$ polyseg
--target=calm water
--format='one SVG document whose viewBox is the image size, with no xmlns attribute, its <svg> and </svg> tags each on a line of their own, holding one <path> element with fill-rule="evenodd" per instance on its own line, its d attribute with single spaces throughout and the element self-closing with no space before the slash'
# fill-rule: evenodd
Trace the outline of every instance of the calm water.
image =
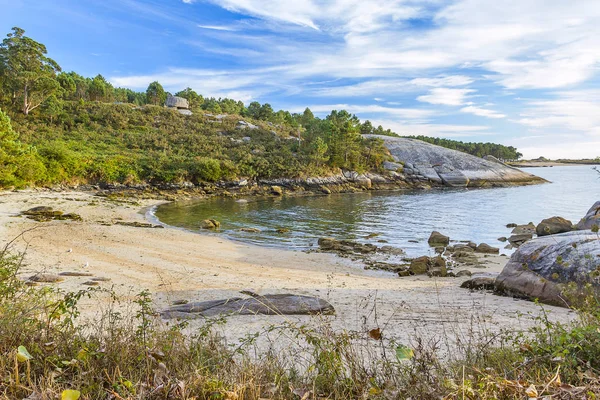
<svg viewBox="0 0 600 400">
<path fill-rule="evenodd" d="M 588 166 L 533 168 L 527 170 L 552 182 L 548 184 L 512 188 L 443 190 L 411 192 L 361 193 L 298 198 L 250 199 L 246 202 L 227 199 L 202 200 L 171 203 L 159 207 L 155 213 L 158 219 L 166 224 L 200 232 L 199 224 L 203 219 L 214 218 L 222 222 L 221 234 L 236 239 L 257 244 L 302 249 L 314 246 L 318 237 L 329 236 L 375 243 L 379 240 L 386 240 L 389 244 L 405 249 L 409 255 L 420 255 L 428 253 L 427 239 L 433 229 L 450 236 L 452 240 L 471 240 L 504 247 L 496 238 L 510 235 L 510 230 L 504 226 L 508 223 L 537 223 L 545 218 L 557 215 L 567 218 L 576 223 L 600 197 L 600 181 L 598 173 Z M 242 227 L 260 228 L 261 233 L 239 232 Z M 281 227 L 291 229 L 290 233 L 280 234 L 274 230 Z M 375 239 L 364 239 L 369 233 L 379 233 Z"/>
</svg>

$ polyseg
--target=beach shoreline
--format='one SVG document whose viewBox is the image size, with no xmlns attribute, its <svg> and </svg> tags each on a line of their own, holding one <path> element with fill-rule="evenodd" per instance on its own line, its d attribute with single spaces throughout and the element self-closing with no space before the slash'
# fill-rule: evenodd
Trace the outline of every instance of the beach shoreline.
<svg viewBox="0 0 600 400">
<path fill-rule="evenodd" d="M 423 275 L 399 278 L 393 273 L 363 269 L 359 263 L 330 254 L 301 252 L 246 244 L 214 235 L 205 235 L 167 226 L 161 229 L 119 225 L 118 221 L 146 223 L 149 210 L 163 201 L 146 199 L 113 199 L 95 196 L 89 192 L 26 190 L 0 193 L 0 231 L 4 246 L 10 240 L 19 237 L 13 244 L 13 251 L 25 252 L 23 268 L 20 275 L 24 279 L 37 273 L 83 272 L 110 279 L 99 286 L 109 288 L 123 299 L 132 299 L 143 290 L 151 292 L 155 309 L 160 310 L 177 300 L 200 301 L 240 297 L 240 290 L 251 290 L 260 294 L 288 293 L 317 296 L 328 300 L 337 311 L 331 321 L 333 328 L 361 331 L 376 324 L 385 324 L 386 336 L 409 342 L 417 330 L 428 336 L 440 335 L 451 327 L 455 337 L 468 330 L 475 319 L 493 331 L 503 328 L 525 329 L 535 324 L 541 308 L 531 302 L 498 296 L 485 292 L 474 292 L 458 287 L 467 278 L 430 278 Z M 258 332 L 266 326 L 287 321 L 309 323 L 315 319 L 309 316 L 232 316 L 222 330 L 232 341 L 252 332 Z M 83 221 L 61 221 L 35 222 L 18 214 L 35 206 L 46 206 L 69 213 L 78 213 Z M 90 277 L 83 277 L 65 277 L 63 282 L 43 284 L 69 291 L 85 289 Z M 482 257 L 485 268 L 471 268 L 472 272 L 499 272 L 507 261 L 507 257 L 497 256 Z M 569 321 L 575 313 L 563 308 L 544 306 L 555 320 Z M 102 298 L 82 300 L 81 307 L 83 313 L 90 316 L 99 309 Z M 190 321 L 190 332 L 202 324 L 201 320 Z"/>
</svg>

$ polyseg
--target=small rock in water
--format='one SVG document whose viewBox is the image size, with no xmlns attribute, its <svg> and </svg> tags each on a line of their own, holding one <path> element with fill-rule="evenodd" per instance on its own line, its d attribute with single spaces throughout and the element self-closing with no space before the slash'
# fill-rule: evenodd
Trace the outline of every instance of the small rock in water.
<svg viewBox="0 0 600 400">
<path fill-rule="evenodd" d="M 251 233 L 260 233 L 261 231 L 260 229 L 256 228 L 241 228 L 240 231 Z"/>
<path fill-rule="evenodd" d="M 433 231 L 430 236 L 428 240 L 429 245 L 433 247 L 442 246 L 447 246 L 449 243 L 449 237 L 444 235 L 439 232 L 435 231 Z"/>
</svg>

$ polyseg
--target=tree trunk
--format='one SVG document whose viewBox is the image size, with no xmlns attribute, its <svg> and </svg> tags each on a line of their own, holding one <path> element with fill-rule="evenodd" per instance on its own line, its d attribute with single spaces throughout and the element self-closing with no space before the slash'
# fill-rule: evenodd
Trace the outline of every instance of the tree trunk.
<svg viewBox="0 0 600 400">
<path fill-rule="evenodd" d="M 28 115 L 29 111 L 28 100 L 28 88 L 27 84 L 25 84 L 24 91 L 24 96 L 23 113 L 26 115 Z"/>
</svg>

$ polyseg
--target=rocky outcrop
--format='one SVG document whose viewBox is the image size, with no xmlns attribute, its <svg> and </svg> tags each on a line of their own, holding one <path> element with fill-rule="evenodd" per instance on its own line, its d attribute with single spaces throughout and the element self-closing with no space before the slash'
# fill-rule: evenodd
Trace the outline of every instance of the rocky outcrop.
<svg viewBox="0 0 600 400">
<path fill-rule="evenodd" d="M 546 182 L 543 179 L 496 161 L 487 160 L 464 153 L 423 142 L 415 139 L 401 138 L 373 135 L 365 135 L 369 137 L 381 138 L 396 162 L 401 162 L 404 166 L 403 173 L 412 180 L 423 181 L 429 181 L 453 187 L 482 186 L 538 183 Z"/>
<path fill-rule="evenodd" d="M 251 298 L 233 298 L 221 300 L 188 303 L 180 305 L 173 306 L 161 312 L 161 316 L 166 319 L 175 318 L 181 318 L 186 319 L 226 315 L 254 315 L 258 314 L 269 315 L 310 315 L 323 314 L 330 315 L 335 313 L 334 307 L 328 302 L 322 299 L 316 297 L 290 294 L 276 294 L 260 296 L 254 293 L 245 292 L 251 296 Z"/>
<path fill-rule="evenodd" d="M 532 299 L 538 299 L 543 302 L 563 306 L 570 304 L 580 296 L 580 291 L 587 285 L 596 291 L 600 291 L 600 239 L 598 235 L 590 231 L 574 231 L 565 233 L 540 237 L 529 241 L 521 246 L 512 256 L 510 260 L 496 280 L 497 291 L 507 294 Z"/>
<path fill-rule="evenodd" d="M 560 233 L 568 232 L 573 230 L 573 226 L 572 222 L 561 217 L 556 216 L 546 219 L 542 220 L 536 227 L 536 234 L 539 236 L 543 236 L 552 235 Z"/>
<path fill-rule="evenodd" d="M 578 223 L 576 228 L 579 230 L 592 229 L 595 225 L 596 227 L 600 226 L 600 200 L 591 207 L 584 218 Z"/>
</svg>

